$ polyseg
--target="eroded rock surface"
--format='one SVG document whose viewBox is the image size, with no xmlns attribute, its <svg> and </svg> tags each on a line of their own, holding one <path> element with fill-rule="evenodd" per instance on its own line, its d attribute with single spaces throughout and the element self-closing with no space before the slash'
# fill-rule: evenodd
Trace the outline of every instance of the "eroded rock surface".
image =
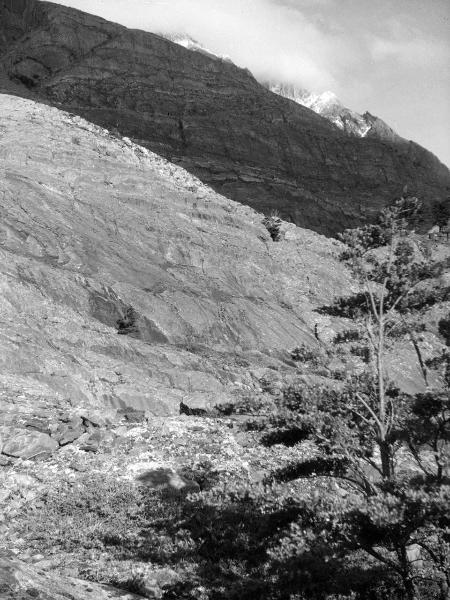
<svg viewBox="0 0 450 600">
<path fill-rule="evenodd" d="M 27 459 L 46 454 L 50 454 L 58 448 L 58 443 L 47 434 L 34 431 L 27 431 L 29 432 L 20 433 L 12 437 L 3 445 L 2 450 L 3 454 L 13 457 Z"/>
<path fill-rule="evenodd" d="M 39 98 L 66 108 L 110 129 L 114 128 L 173 161 L 179 162 L 225 196 L 266 212 L 276 209 L 288 220 L 323 233 L 332 234 L 372 218 L 408 184 L 409 192 L 422 198 L 429 209 L 423 225 L 427 227 L 433 220 L 431 208 L 434 201 L 446 201 L 450 182 L 450 172 L 433 155 L 414 143 L 384 135 L 360 139 L 348 135 L 307 108 L 272 93 L 257 82 L 249 72 L 226 61 L 188 50 L 154 34 L 128 29 L 67 7 L 32 0 L 4 1 L 0 1 L 0 89 Z"/>
<path fill-rule="evenodd" d="M 16 559 L 0 557 L 0 599 L 5 600 L 65 600 L 69 599 L 74 600 L 138 600 L 141 596 L 111 587 L 68 577 L 64 578 L 59 575 L 46 572 Z"/>
<path fill-rule="evenodd" d="M 260 366 L 289 357 L 288 351 L 300 343 L 317 344 L 313 329 L 317 322 L 324 336 L 333 334 L 331 319 L 314 313 L 314 308 L 351 289 L 352 281 L 337 260 L 340 244 L 311 232 L 283 223 L 280 242 L 273 242 L 262 222 L 262 215 L 214 193 L 193 176 L 150 152 L 66 112 L 14 96 L 2 95 L 0 99 L 0 202 L 2 214 L 0 225 L 0 284 L 1 288 L 0 387 L 3 422 L 17 424 L 17 405 L 23 410 L 24 423 L 30 415 L 46 417 L 65 410 L 70 413 L 57 432 L 41 429 L 42 434 L 50 434 L 62 445 L 80 437 L 79 423 L 69 424 L 74 408 L 134 410 L 153 415 L 178 414 L 181 401 L 193 409 L 211 406 L 260 385 L 249 372 L 249 364 Z"/>
</svg>

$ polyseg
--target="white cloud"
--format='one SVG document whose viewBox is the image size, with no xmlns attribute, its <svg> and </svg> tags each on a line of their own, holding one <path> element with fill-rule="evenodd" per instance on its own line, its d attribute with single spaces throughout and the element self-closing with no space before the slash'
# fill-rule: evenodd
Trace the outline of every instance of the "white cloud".
<svg viewBox="0 0 450 600">
<path fill-rule="evenodd" d="M 446 56 L 445 47 L 430 40 L 407 40 L 395 41 L 384 38 L 374 37 L 370 44 L 370 48 L 373 59 L 377 61 L 393 59 L 408 65 L 427 66 L 431 63 L 435 66 L 448 64 Z"/>
<path fill-rule="evenodd" d="M 318 90 L 337 86 L 333 68 L 346 54 L 350 60 L 352 53 L 342 44 L 340 55 L 336 56 L 333 36 L 326 34 L 318 24 L 305 16 L 294 1 L 277 3 L 272 0 L 185 0 L 107 0 L 69 0 L 59 2 L 66 3 L 85 11 L 95 13 L 134 28 L 139 28 L 154 32 L 175 33 L 187 33 L 216 52 L 230 56 L 238 65 L 249 68 L 256 76 L 287 79 Z M 301 0 L 307 4 L 311 4 L 311 0 Z M 327 3 L 332 0 L 319 0 Z"/>
<path fill-rule="evenodd" d="M 450 46 L 444 41 L 431 35 L 417 27 L 411 26 L 397 19 L 392 19 L 386 24 L 387 35 L 367 35 L 367 44 L 373 60 L 380 61 L 393 60 L 402 64 L 407 67 L 423 67 L 435 69 L 448 67 L 450 56 Z"/>
</svg>

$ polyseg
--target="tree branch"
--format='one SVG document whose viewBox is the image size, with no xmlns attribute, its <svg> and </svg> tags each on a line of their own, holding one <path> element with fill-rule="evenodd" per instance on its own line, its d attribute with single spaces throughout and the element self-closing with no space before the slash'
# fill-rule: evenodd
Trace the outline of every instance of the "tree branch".
<svg viewBox="0 0 450 600">
<path fill-rule="evenodd" d="M 372 416 L 377 424 L 380 431 L 380 434 L 384 434 L 384 426 L 374 411 L 362 397 L 359 393 L 354 394 L 358 399 L 366 408 Z"/>
</svg>

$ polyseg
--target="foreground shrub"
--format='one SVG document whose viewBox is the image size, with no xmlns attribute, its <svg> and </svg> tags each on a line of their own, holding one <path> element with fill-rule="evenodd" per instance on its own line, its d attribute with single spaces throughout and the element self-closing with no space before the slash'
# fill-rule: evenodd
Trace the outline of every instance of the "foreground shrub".
<svg viewBox="0 0 450 600">
<path fill-rule="evenodd" d="M 280 241 L 281 235 L 280 231 L 281 229 L 282 221 L 280 217 L 275 213 L 265 217 L 262 222 L 268 231 L 273 241 Z"/>
<path fill-rule="evenodd" d="M 297 347 L 292 350 L 290 354 L 293 361 L 308 364 L 314 367 L 323 365 L 326 361 L 326 354 L 321 348 L 315 347 L 310 347 L 303 344 Z"/>
<path fill-rule="evenodd" d="M 450 313 L 446 318 L 443 318 L 439 321 L 438 326 L 440 335 L 443 337 L 447 346 L 450 346 Z"/>
<path fill-rule="evenodd" d="M 333 344 L 341 344 L 346 343 L 352 341 L 359 341 L 362 337 L 361 331 L 354 329 L 347 329 L 343 331 L 338 333 L 337 333 L 333 340 Z"/>
<path fill-rule="evenodd" d="M 215 406 L 215 409 L 219 415 L 225 416 L 238 415 L 260 415 L 269 413 L 274 410 L 274 405 L 272 401 L 265 396 L 261 396 L 254 394 L 252 394 L 238 399 L 234 402 L 229 402 L 221 404 Z"/>
</svg>

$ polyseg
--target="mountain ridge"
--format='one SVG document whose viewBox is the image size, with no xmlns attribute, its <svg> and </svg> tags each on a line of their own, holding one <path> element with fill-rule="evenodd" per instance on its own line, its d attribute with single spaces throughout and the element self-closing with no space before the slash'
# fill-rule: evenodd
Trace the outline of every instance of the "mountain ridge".
<svg viewBox="0 0 450 600">
<path fill-rule="evenodd" d="M 154 34 L 129 29 L 63 6 L 25 0 L 13 5 L 3 0 L 0 6 L 2 29 L 21 24 L 23 37 L 12 40 L 0 55 L 2 90 L 33 97 L 76 113 L 102 126 L 113 129 L 186 168 L 220 193 L 268 214 L 275 209 L 287 220 L 329 235 L 374 219 L 380 209 L 401 193 L 404 186 L 423 199 L 426 208 L 422 229 L 433 223 L 432 204 L 446 199 L 450 185 L 450 172 L 431 153 L 410 142 L 392 143 L 371 138 L 358 139 L 345 135 L 313 111 L 273 94 L 258 83 L 249 72 L 225 61 L 218 61 L 197 52 L 191 52 Z"/>
<path fill-rule="evenodd" d="M 313 93 L 303 88 L 290 84 L 265 82 L 264 85 L 273 92 L 291 100 L 308 108 L 327 119 L 339 128 L 350 135 L 358 137 L 372 137 L 395 143 L 408 143 L 406 139 L 400 136 L 387 124 L 383 120 L 367 111 L 362 114 L 345 107 L 333 92 L 328 91 L 320 93 Z"/>
<path fill-rule="evenodd" d="M 260 83 L 272 92 L 297 103 L 312 110 L 325 118 L 342 130 L 351 135 L 358 137 L 373 137 L 395 142 L 400 141 L 406 142 L 406 138 L 401 138 L 392 128 L 381 119 L 367 111 L 361 115 L 343 105 L 334 92 L 329 91 L 314 93 L 304 88 L 288 82 L 265 81 L 261 78 Z M 191 51 L 202 53 L 214 59 L 232 62 L 230 58 L 216 53 L 205 46 L 187 34 L 163 34 L 161 36 Z"/>
</svg>

